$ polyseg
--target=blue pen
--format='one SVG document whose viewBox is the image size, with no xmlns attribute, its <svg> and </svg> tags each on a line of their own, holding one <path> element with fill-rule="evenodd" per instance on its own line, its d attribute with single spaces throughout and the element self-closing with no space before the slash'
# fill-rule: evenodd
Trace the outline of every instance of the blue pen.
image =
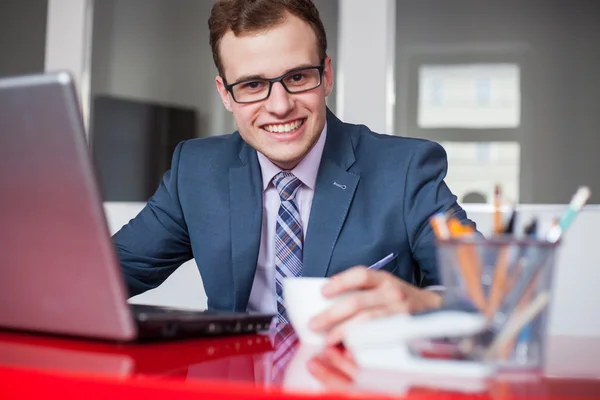
<svg viewBox="0 0 600 400">
<path fill-rule="evenodd" d="M 382 268 L 386 265 L 391 261 L 397 257 L 398 253 L 390 253 L 390 254 L 379 261 L 367 268 L 377 270 Z"/>
</svg>

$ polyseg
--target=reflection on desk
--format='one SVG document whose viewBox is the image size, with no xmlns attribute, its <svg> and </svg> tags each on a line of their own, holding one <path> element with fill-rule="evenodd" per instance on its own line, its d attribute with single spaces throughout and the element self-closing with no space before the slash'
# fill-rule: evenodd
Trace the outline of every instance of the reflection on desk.
<svg viewBox="0 0 600 400">
<path fill-rule="evenodd" d="M 237 357 L 246 358 L 272 350 L 272 343 L 267 335 L 238 336 L 222 339 L 186 340 L 158 343 L 123 344 L 14 333 L 0 332 L 0 366 L 11 366 L 45 370 L 75 371 L 87 374 L 106 374 L 117 377 L 146 376 L 158 377 L 169 376 L 188 377 L 188 369 L 196 365 L 212 365 L 218 360 L 230 360 Z"/>
<path fill-rule="evenodd" d="M 352 371 L 342 365 L 339 371 L 323 374 L 306 366 L 323 354 L 302 346 L 298 348 L 286 371 L 282 386 L 274 386 L 269 380 L 269 365 L 274 348 L 270 336 L 260 335 L 207 339 L 184 340 L 165 343 L 123 344 L 81 340 L 0 331 L 0 392 L 3 398 L 27 398 L 38 395 L 43 396 L 58 390 L 65 395 L 61 398 L 88 396 L 92 393 L 100 398 L 138 397 L 164 399 L 211 397 L 228 398 L 313 398 L 317 394 L 329 399 L 338 398 L 369 398 L 393 396 L 403 398 L 489 398 L 500 399 L 534 397 L 539 398 L 596 398 L 600 392 L 600 369 L 597 362 L 585 361 L 595 349 L 600 349 L 600 339 L 556 338 L 550 339 L 549 362 L 560 364 L 560 368 L 552 373 L 553 377 L 519 374 L 498 376 L 491 380 L 475 382 L 431 376 L 380 371 Z M 582 365 L 587 365 L 588 370 L 582 370 Z"/>
</svg>

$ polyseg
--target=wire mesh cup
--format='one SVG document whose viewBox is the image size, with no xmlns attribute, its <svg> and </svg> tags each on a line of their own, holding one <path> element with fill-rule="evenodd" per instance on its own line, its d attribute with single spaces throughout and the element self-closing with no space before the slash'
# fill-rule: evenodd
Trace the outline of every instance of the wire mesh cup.
<svg viewBox="0 0 600 400">
<path fill-rule="evenodd" d="M 549 303 L 552 290 L 552 280 L 556 254 L 559 244 L 530 239 L 520 240 L 511 237 L 488 239 L 475 237 L 438 240 L 437 245 L 438 265 L 445 290 L 444 297 L 444 305 L 476 310 L 485 315 L 488 321 L 487 331 L 468 341 L 471 345 L 462 348 L 470 357 L 494 363 L 498 368 L 515 369 L 542 369 L 544 364 Z"/>
</svg>

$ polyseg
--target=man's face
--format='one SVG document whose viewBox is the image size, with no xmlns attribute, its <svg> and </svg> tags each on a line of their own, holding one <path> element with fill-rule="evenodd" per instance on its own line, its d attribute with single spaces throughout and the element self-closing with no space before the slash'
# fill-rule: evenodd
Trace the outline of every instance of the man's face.
<svg viewBox="0 0 600 400">
<path fill-rule="evenodd" d="M 267 99 L 249 104 L 238 104 L 227 90 L 221 77 L 216 78 L 217 88 L 228 111 L 232 112 L 238 129 L 243 139 L 281 168 L 288 170 L 294 168 L 310 150 L 318 139 L 324 127 L 326 116 L 326 99 L 333 87 L 331 60 L 327 57 L 320 87 L 300 93 L 292 94 L 287 92 L 280 82 L 273 83 L 270 95 Z M 276 78 L 300 67 L 319 66 L 321 62 L 318 56 L 316 36 L 310 26 L 299 18 L 289 15 L 283 23 L 268 30 L 241 35 L 237 37 L 230 31 L 221 39 L 219 48 L 224 77 L 228 85 L 251 78 Z M 303 74 L 289 76 L 284 80 L 293 91 L 293 86 L 305 79 Z M 253 81 L 244 84 L 244 93 L 250 93 L 260 87 L 260 83 Z"/>
</svg>

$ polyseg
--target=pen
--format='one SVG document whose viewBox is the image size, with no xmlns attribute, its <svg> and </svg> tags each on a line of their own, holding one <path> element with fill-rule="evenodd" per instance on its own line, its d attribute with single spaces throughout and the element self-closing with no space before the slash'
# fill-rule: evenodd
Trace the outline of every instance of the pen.
<svg viewBox="0 0 600 400">
<path fill-rule="evenodd" d="M 513 346 L 516 356 L 522 359 L 527 356 L 527 354 L 529 351 L 529 346 L 533 329 L 534 320 L 524 326 L 518 335 L 516 339 L 516 344 L 511 343 L 506 351 L 508 352 Z M 537 220 L 535 217 L 528 226 L 525 227 L 525 235 L 529 238 L 535 240 L 537 236 Z M 552 225 L 558 225 L 558 219 Z M 514 342 L 514 338 L 513 340 L 510 342 Z"/>
<path fill-rule="evenodd" d="M 386 265 L 391 261 L 397 257 L 398 253 L 391 253 L 379 261 L 373 264 L 369 267 L 367 268 L 370 269 L 377 270 L 382 268 Z"/>
<path fill-rule="evenodd" d="M 533 239 L 536 239 L 537 235 L 537 224 L 538 226 L 537 218 L 534 218 L 524 229 L 524 233 L 526 237 Z"/>
<path fill-rule="evenodd" d="M 502 232 L 506 235 L 513 235 L 514 233 L 515 226 L 516 214 L 517 214 L 516 207 L 513 207 L 511 213 L 509 220 L 505 227 L 502 228 Z"/>
</svg>

